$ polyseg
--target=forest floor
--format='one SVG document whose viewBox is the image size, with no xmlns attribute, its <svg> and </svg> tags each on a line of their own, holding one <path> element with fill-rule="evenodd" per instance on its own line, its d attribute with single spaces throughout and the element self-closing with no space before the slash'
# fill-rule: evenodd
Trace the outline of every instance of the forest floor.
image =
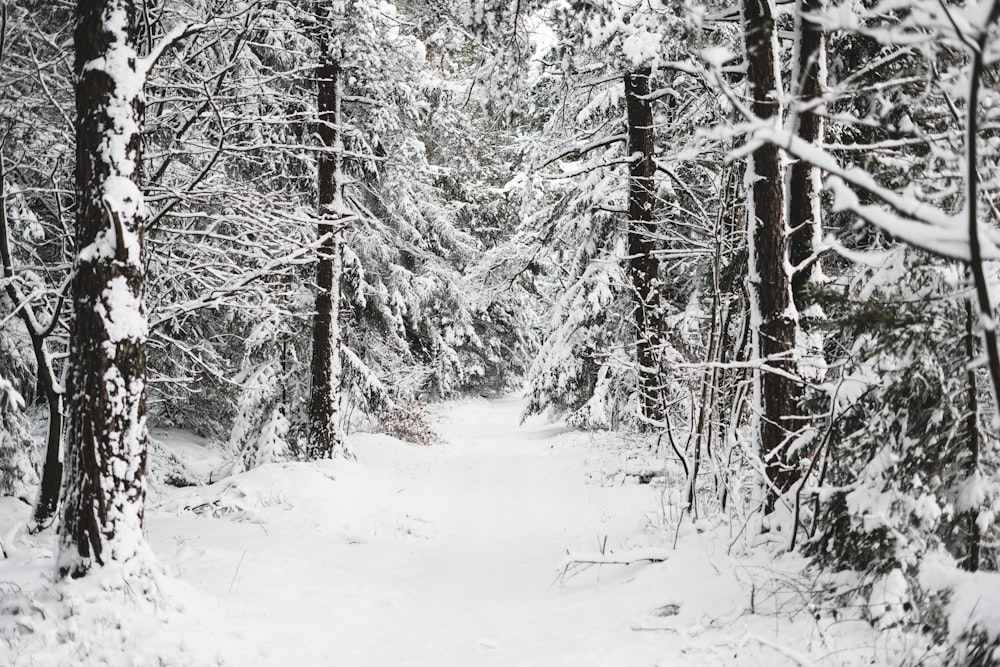
<svg viewBox="0 0 1000 667">
<path fill-rule="evenodd" d="M 753 547 L 723 520 L 679 523 L 671 504 L 679 492 L 656 482 L 641 485 L 635 473 L 657 465 L 656 459 L 626 439 L 604 433 L 582 433 L 536 419 L 520 424 L 520 399 L 454 401 L 433 407 L 441 444 L 416 447 L 382 435 L 355 434 L 350 440 L 358 460 L 271 464 L 206 485 L 181 488 L 158 485 L 151 491 L 146 524 L 156 561 L 161 600 L 152 606 L 138 593 L 68 589 L 52 582 L 54 535 L 28 536 L 23 529 L 29 508 L 15 499 L 0 501 L 0 535 L 8 557 L 0 563 L 0 665 L 300 665 L 469 667 L 486 666 L 574 666 L 846 665 L 899 664 L 897 649 L 864 622 L 816 618 L 803 593 L 809 584 L 797 556 L 774 556 L 775 548 Z M 153 429 L 153 435 L 193 473 L 207 476 L 224 461 L 220 450 L 190 434 Z M 634 554 L 664 560 L 631 564 L 567 565 L 567 552 L 603 561 Z"/>
</svg>

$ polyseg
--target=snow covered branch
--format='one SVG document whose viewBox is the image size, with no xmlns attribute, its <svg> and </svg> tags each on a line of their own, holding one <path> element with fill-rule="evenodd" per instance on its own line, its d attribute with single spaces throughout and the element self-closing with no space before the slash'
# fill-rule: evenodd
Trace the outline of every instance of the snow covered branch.
<svg viewBox="0 0 1000 667">
<path fill-rule="evenodd" d="M 564 581 L 568 575 L 575 571 L 584 569 L 596 565 L 619 565 L 628 566 L 639 562 L 659 563 L 668 559 L 670 552 L 667 548 L 641 548 L 617 553 L 601 551 L 597 552 L 568 552 L 566 557 L 559 563 L 557 581 Z"/>
<path fill-rule="evenodd" d="M 166 51 L 185 38 L 201 31 L 208 27 L 208 23 L 184 23 L 176 26 L 163 36 L 150 52 L 140 63 L 137 70 L 145 79 L 149 77 L 158 60 L 163 56 Z"/>
<path fill-rule="evenodd" d="M 640 562 L 660 563 L 668 559 L 670 551 L 664 548 L 642 548 L 618 553 L 610 552 L 569 552 L 565 558 L 559 563 L 558 569 L 562 570 L 574 564 L 595 565 L 629 565 Z"/>
<path fill-rule="evenodd" d="M 964 216 L 950 215 L 938 208 L 880 185 L 868 171 L 853 167 L 844 168 L 834 156 L 824 149 L 804 142 L 789 131 L 761 125 L 753 130 L 744 151 L 751 151 L 755 145 L 765 142 L 780 146 L 791 156 L 810 163 L 827 174 L 827 182 L 835 196 L 835 209 L 850 211 L 879 228 L 908 243 L 943 257 L 970 262 L 969 237 Z M 982 254 L 985 259 L 1000 259 L 1000 249 L 995 239 L 983 238 Z M 861 204 L 852 187 L 881 200 L 890 210 L 878 206 Z"/>
</svg>

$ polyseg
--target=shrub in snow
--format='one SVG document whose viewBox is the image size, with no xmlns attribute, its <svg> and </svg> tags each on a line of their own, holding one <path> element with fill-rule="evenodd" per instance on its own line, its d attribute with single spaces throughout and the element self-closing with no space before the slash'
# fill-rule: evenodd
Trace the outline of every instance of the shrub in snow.
<svg viewBox="0 0 1000 667">
<path fill-rule="evenodd" d="M 878 578 L 872 586 L 868 604 L 868 614 L 873 623 L 882 628 L 893 626 L 904 621 L 911 607 L 907 581 L 901 570 L 897 568 Z"/>
<path fill-rule="evenodd" d="M 14 403 L 0 409 L 0 495 L 13 496 L 24 499 L 34 498 L 40 481 L 39 472 L 35 462 L 41 460 L 40 443 L 31 436 L 31 423 L 28 417 L 19 409 L 23 404 Z"/>
<path fill-rule="evenodd" d="M 241 463 L 245 470 L 267 463 L 277 462 L 287 459 L 289 446 L 286 440 L 289 430 L 289 422 L 285 416 L 285 409 L 283 405 L 278 405 L 271 409 L 270 413 L 261 426 L 260 430 L 253 447 L 245 448 L 242 453 Z"/>
<path fill-rule="evenodd" d="M 253 371 L 248 379 L 240 401 L 230 438 L 230 447 L 236 457 L 234 472 L 240 472 L 268 463 L 287 460 L 291 449 L 287 439 L 290 429 L 290 423 L 286 415 L 286 408 L 280 401 L 278 376 L 272 364 L 264 364 Z"/>
<path fill-rule="evenodd" d="M 162 442 L 151 437 L 148 450 L 147 480 L 150 490 L 160 491 L 165 485 L 178 488 L 193 486 L 201 482 L 197 475 L 193 474 L 185 464 L 183 459 Z"/>
<path fill-rule="evenodd" d="M 821 567 L 835 571 L 852 570 L 862 575 L 859 583 L 835 592 L 861 596 L 870 620 L 880 626 L 916 622 L 933 629 L 938 601 L 916 581 L 917 569 L 925 555 L 942 549 L 959 562 L 996 564 L 997 553 L 984 538 L 993 529 L 990 507 L 997 497 L 996 483 L 989 482 L 997 465 L 996 439 L 984 430 L 979 420 L 968 418 L 974 405 L 969 380 L 965 304 L 961 298 L 926 301 L 926 294 L 955 294 L 960 287 L 960 273 L 919 253 L 896 250 L 849 287 L 850 302 L 830 303 L 827 311 L 838 313 L 831 321 L 851 346 L 845 349 L 840 378 L 821 387 L 822 393 L 811 398 L 828 414 L 826 464 L 817 494 L 820 501 L 812 538 L 805 549 Z M 986 392 L 978 391 L 979 400 L 985 400 Z"/>
<path fill-rule="evenodd" d="M 78 579 L 66 579 L 55 586 L 44 578 L 23 581 L 24 587 L 11 583 L 0 583 L 0 643 L 3 647 L 4 664 L 23 666 L 52 665 L 156 665 L 163 667 L 218 664 L 216 649 L 198 649 L 185 634 L 183 625 L 192 614 L 201 619 L 194 591 L 164 575 L 148 551 L 125 566 L 107 565 L 97 574 Z"/>
<path fill-rule="evenodd" d="M 918 578 L 920 586 L 938 597 L 940 617 L 934 627 L 946 658 L 943 662 L 952 666 L 974 667 L 1000 664 L 1000 575 L 996 572 L 964 572 L 952 557 L 943 551 L 928 555 L 920 565 Z"/>
<path fill-rule="evenodd" d="M 40 456 L 35 456 L 39 447 L 30 432 L 31 424 L 29 419 L 23 412 L 25 405 L 24 399 L 11 382 L 0 374 L 0 495 L 24 498 L 32 497 L 36 491 L 39 480 L 38 470 L 32 459 L 40 461 Z"/>
<path fill-rule="evenodd" d="M 404 441 L 420 445 L 429 445 L 437 442 L 440 438 L 430 425 L 426 407 L 422 402 L 413 402 L 382 415 L 380 421 L 380 432 Z"/>
</svg>

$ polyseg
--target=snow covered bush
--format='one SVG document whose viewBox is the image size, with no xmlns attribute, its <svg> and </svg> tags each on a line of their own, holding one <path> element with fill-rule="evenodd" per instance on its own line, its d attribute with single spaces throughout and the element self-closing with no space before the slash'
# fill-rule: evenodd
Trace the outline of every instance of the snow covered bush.
<svg viewBox="0 0 1000 667">
<path fill-rule="evenodd" d="M 954 667 L 984 667 L 1000 663 L 1000 574 L 994 571 L 969 572 L 944 551 L 928 555 L 920 566 L 919 579 L 920 586 L 938 597 L 940 617 L 934 626 L 944 663 Z"/>
<path fill-rule="evenodd" d="M 942 550 L 969 569 L 996 564 L 997 553 L 986 536 L 995 533 L 992 517 L 999 494 L 993 480 L 998 461 L 997 440 L 981 423 L 978 408 L 987 393 L 981 390 L 979 373 L 966 370 L 977 358 L 968 330 L 967 304 L 960 295 L 963 274 L 956 267 L 914 251 L 896 247 L 851 283 L 845 299 L 826 303 L 837 331 L 830 343 L 840 344 L 840 377 L 824 385 L 811 399 L 818 412 L 828 412 L 819 430 L 827 430 L 825 460 L 815 497 L 820 500 L 814 535 L 804 549 L 818 565 L 832 571 L 857 571 L 862 579 L 849 587 L 866 602 L 870 620 L 880 625 L 919 622 L 933 629 L 926 616 L 935 614 L 940 601 L 918 583 L 919 564 L 928 555 Z"/>
<path fill-rule="evenodd" d="M 0 376 L 0 496 L 13 496 L 30 501 L 35 497 L 40 479 L 38 469 L 42 456 L 40 442 L 31 435 L 32 418 L 23 412 L 24 404 L 19 394 Z"/>
<path fill-rule="evenodd" d="M 265 363 L 252 371 L 245 382 L 230 437 L 229 446 L 236 458 L 235 472 L 245 471 L 264 464 L 287 460 L 291 448 L 288 442 L 290 424 L 286 415 L 287 407 L 281 400 L 281 379 L 274 364 Z"/>
<path fill-rule="evenodd" d="M 426 405 L 421 402 L 412 402 L 385 413 L 380 418 L 380 432 L 404 441 L 419 445 L 430 445 L 439 441 L 440 437 L 434 430 L 430 423 Z"/>
<path fill-rule="evenodd" d="M 0 325 L 0 495 L 18 497 L 27 499 L 35 496 L 39 479 L 39 467 L 41 459 L 40 444 L 31 434 L 34 415 L 25 414 L 26 403 L 23 394 L 26 389 L 33 388 L 33 369 L 29 360 L 24 358 L 4 327 Z"/>
</svg>

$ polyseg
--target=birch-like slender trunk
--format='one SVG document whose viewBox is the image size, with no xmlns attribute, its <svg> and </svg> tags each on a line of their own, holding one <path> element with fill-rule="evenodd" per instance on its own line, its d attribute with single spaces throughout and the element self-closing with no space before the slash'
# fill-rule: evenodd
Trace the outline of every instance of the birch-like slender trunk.
<svg viewBox="0 0 1000 667">
<path fill-rule="evenodd" d="M 1000 18 L 1000 0 L 994 0 L 985 24 L 975 41 L 975 46 L 972 50 L 967 101 L 966 140 L 966 210 L 970 250 L 970 265 L 982 329 L 995 405 L 1000 411 L 1000 344 L 997 333 L 997 319 L 992 301 L 980 235 L 979 210 L 978 143 L 979 121 L 979 96 L 982 76 L 986 66 L 984 54 L 990 26 Z M 996 419 L 1000 419 L 999 411 Z"/>
<path fill-rule="evenodd" d="M 987 361 L 995 405 L 1000 411 L 1000 345 L 997 334 L 997 320 L 982 250 L 978 210 L 979 190 L 978 164 L 979 96 L 981 81 L 985 67 L 985 53 L 990 26 L 1000 18 L 1000 0 L 993 0 L 985 24 L 975 41 L 976 48 L 972 48 L 967 103 L 966 132 L 966 209 L 970 249 L 970 271 L 972 275 Z M 969 408 L 968 425 L 970 444 L 969 475 L 975 474 L 979 464 L 981 446 L 978 427 L 978 402 L 975 373 L 970 363 L 968 374 Z M 965 566 L 973 572 L 979 567 L 982 536 L 978 523 L 978 512 L 971 510 L 969 514 L 969 553 Z M 974 359 L 974 347 L 972 337 L 972 302 L 967 304 L 967 328 L 966 351 L 969 358 Z"/>
</svg>

